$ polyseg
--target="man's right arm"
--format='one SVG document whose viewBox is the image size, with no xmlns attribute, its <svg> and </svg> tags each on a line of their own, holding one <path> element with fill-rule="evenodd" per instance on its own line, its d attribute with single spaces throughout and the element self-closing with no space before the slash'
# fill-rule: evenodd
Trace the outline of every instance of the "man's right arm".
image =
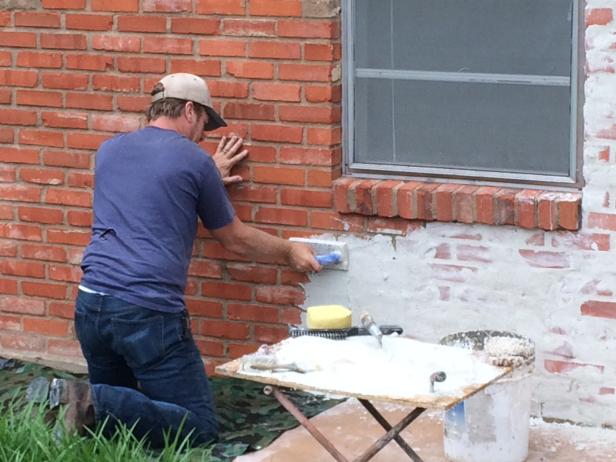
<svg viewBox="0 0 616 462">
<path fill-rule="evenodd" d="M 311 247 L 302 243 L 289 241 L 272 235 L 244 223 L 236 216 L 230 224 L 210 231 L 214 238 L 220 242 L 225 249 L 242 256 L 253 259 L 277 261 L 284 261 L 294 270 L 303 272 L 314 271 L 320 271 L 321 267 L 315 258 L 314 253 Z"/>
</svg>

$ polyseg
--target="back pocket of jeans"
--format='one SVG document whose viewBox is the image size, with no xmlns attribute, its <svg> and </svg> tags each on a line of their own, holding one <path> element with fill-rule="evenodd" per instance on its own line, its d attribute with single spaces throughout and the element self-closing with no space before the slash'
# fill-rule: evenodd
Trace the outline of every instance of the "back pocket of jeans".
<svg viewBox="0 0 616 462">
<path fill-rule="evenodd" d="M 130 320 L 132 319 L 113 318 L 111 320 L 113 332 L 113 344 L 114 350 L 123 356 L 130 367 L 146 367 L 155 364 L 163 358 L 165 352 L 164 337 L 164 323 L 163 316 L 156 315 L 146 319 Z"/>
</svg>

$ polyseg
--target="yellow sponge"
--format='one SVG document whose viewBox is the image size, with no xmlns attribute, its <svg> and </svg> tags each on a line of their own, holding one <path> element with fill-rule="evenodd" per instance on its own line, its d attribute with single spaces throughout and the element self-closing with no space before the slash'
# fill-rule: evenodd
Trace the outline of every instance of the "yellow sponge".
<svg viewBox="0 0 616 462">
<path fill-rule="evenodd" d="M 337 329 L 350 328 L 352 323 L 352 311 L 341 305 L 321 305 L 307 308 L 307 326 L 311 329 Z"/>
</svg>

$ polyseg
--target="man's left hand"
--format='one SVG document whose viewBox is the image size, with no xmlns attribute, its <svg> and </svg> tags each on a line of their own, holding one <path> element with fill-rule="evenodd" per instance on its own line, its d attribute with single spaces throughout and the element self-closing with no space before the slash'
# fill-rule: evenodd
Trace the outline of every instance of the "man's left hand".
<svg viewBox="0 0 616 462">
<path fill-rule="evenodd" d="M 217 149 L 213 157 L 213 159 L 217 167 L 220 172 L 225 185 L 241 182 L 244 179 L 239 175 L 231 175 L 231 171 L 235 165 L 245 158 L 248 154 L 248 150 L 244 149 L 242 151 L 243 139 L 234 134 L 229 138 L 223 136 L 218 144 Z"/>
</svg>

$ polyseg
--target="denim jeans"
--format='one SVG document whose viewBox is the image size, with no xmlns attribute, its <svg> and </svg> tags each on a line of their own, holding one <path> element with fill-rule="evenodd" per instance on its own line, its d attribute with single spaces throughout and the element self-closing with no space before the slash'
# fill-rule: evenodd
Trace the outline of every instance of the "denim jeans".
<svg viewBox="0 0 616 462">
<path fill-rule="evenodd" d="M 106 419 L 105 434 L 112 435 L 119 421 L 133 428 L 133 432 L 137 438 L 146 437 L 152 447 L 164 447 L 164 431 L 171 431 L 173 437 L 178 429 L 182 438 L 191 433 L 191 444 L 203 444 L 216 439 L 218 428 L 211 392 L 201 357 L 192 336 L 187 312 L 179 313 L 168 313 L 152 310 L 128 303 L 111 296 L 85 292 L 80 290 L 76 301 L 75 322 L 77 336 L 87 362 L 97 423 L 103 423 Z"/>
</svg>

